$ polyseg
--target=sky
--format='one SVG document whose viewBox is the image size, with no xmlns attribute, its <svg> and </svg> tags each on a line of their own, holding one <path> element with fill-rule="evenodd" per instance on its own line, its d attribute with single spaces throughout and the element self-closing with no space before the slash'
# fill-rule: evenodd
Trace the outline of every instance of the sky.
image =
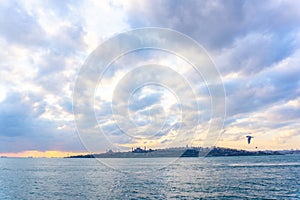
<svg viewBox="0 0 300 200">
<path fill-rule="evenodd" d="M 300 149 L 300 2 L 290 0 L 254 1 L 202 1 L 190 0 L 184 1 L 160 0 L 138 1 L 42 1 L 29 0 L 27 1 L 0 1 L 0 8 L 0 104 L 0 155 L 19 156 L 62 156 L 90 151 L 124 150 L 143 145 L 153 148 L 192 145 L 201 145 L 208 137 L 204 134 L 208 131 L 211 120 L 212 97 L 204 77 L 195 72 L 193 67 L 178 55 L 163 51 L 147 49 L 130 53 L 113 61 L 101 79 L 94 77 L 98 81 L 94 88 L 88 88 L 93 92 L 93 106 L 97 127 L 90 123 L 90 115 L 78 121 L 81 113 L 73 110 L 74 96 L 74 89 L 87 59 L 98 46 L 121 33 L 139 28 L 150 27 L 164 28 L 182 33 L 200 45 L 211 60 L 223 83 L 226 112 L 223 125 L 214 138 L 214 145 L 218 146 L 251 150 L 260 149 Z M 140 88 L 131 87 L 134 81 L 143 81 L 150 75 L 165 84 L 150 84 Z M 198 57 L 185 45 L 178 47 L 178 52 L 193 59 Z M 157 73 L 148 68 L 132 67 L 153 64 L 167 67 L 161 67 Z M 246 142 L 246 134 L 254 137 L 250 146 Z M 127 89 L 135 89 L 131 96 L 126 95 Z M 121 103 L 125 97 L 129 98 L 126 107 Z M 198 105 L 199 110 L 191 108 L 193 103 Z M 105 136 L 99 137 L 99 127 Z M 81 88 L 77 93 L 83 94 L 85 88 Z M 186 100 L 191 96 L 196 102 Z M 134 44 L 131 40 L 127 40 L 130 46 Z M 115 102 L 120 112 L 114 109 Z M 87 127 L 81 130 L 77 127 Z"/>
</svg>

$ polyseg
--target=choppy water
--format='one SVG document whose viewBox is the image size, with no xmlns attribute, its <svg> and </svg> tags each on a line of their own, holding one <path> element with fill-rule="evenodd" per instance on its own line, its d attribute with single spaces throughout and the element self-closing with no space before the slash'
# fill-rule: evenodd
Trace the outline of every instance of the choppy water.
<svg viewBox="0 0 300 200">
<path fill-rule="evenodd" d="M 144 172 L 159 166 L 164 166 L 173 160 L 169 158 L 133 158 L 105 159 L 106 164 L 117 165 L 118 171 L 102 165 L 95 159 L 8 159 L 4 158 L 0 159 L 0 199 L 202 199 L 239 199 L 243 198 L 264 199 L 300 199 L 300 155 L 280 156 L 240 157 L 182 158 L 166 168 L 150 172 Z"/>
</svg>

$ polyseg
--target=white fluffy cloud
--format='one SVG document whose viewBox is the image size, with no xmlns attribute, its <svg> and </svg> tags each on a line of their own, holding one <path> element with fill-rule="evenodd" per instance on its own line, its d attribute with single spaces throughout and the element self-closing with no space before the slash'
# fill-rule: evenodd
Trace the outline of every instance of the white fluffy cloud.
<svg viewBox="0 0 300 200">
<path fill-rule="evenodd" d="M 84 2 L 80 1 L 74 2 L 53 2 L 26 1 L 22 2 L 0 2 L 0 45 L 3 50 L 0 54 L 0 73 L 1 99 L 0 106 L 1 110 L 0 117 L 1 152 L 13 152 L 25 150 L 64 150 L 79 151 L 83 149 L 75 130 L 72 111 L 72 96 L 74 84 L 78 71 L 91 50 L 95 48 L 99 42 L 108 37 L 113 33 L 127 28 L 126 22 L 120 9 L 112 6 L 109 2 L 98 4 L 94 2 Z"/>
</svg>

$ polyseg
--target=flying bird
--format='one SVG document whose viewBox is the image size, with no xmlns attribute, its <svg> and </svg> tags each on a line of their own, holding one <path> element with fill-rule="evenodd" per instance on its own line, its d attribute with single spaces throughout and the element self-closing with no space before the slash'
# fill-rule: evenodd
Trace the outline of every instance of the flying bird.
<svg viewBox="0 0 300 200">
<path fill-rule="evenodd" d="M 250 144 L 252 138 L 255 138 L 249 135 L 247 136 L 246 136 L 248 144 Z"/>
</svg>

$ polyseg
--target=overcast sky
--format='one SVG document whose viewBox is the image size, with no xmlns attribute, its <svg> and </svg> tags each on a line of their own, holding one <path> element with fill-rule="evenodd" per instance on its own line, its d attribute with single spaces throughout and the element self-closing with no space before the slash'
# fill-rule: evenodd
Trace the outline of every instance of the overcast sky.
<svg viewBox="0 0 300 200">
<path fill-rule="evenodd" d="M 30 1 L 0 1 L 0 8 L 0 111 L 0 153 L 28 151 L 54 151 L 84 152 L 86 148 L 82 144 L 76 129 L 72 107 L 74 86 L 81 67 L 87 58 L 96 47 L 109 38 L 119 33 L 136 28 L 149 27 L 169 28 L 180 32 L 194 39 L 206 50 L 223 80 L 226 97 L 226 118 L 216 145 L 221 146 L 246 149 L 283 149 L 300 148 L 300 2 L 291 0 L 253 1 L 172 1 L 160 1 L 156 0 L 142 1 Z M 129 129 L 139 136 L 152 134 L 153 129 L 143 129 L 147 125 L 159 122 L 163 115 L 166 124 L 150 141 L 146 139 L 138 140 L 122 135 L 119 128 L 114 122 L 111 101 L 114 89 L 118 89 L 118 98 L 122 98 L 122 91 L 126 91 L 125 86 L 117 82 L 130 78 L 131 63 L 140 64 L 156 63 L 170 66 L 177 73 L 189 77 L 189 84 L 193 87 L 198 103 L 202 107 L 200 130 L 206 131 L 210 106 L 209 95 L 201 78 L 193 76 L 185 61 L 169 53 L 148 50 L 144 52 L 136 52 L 115 61 L 102 79 L 102 87 L 95 95 L 95 115 L 102 130 L 107 133 L 117 149 L 144 144 L 154 148 L 170 142 L 178 128 L 185 128 L 187 132 L 192 129 L 185 123 L 181 123 L 182 112 L 174 94 L 164 87 L 152 85 L 137 90 L 131 98 L 128 110 L 138 129 Z M 164 79 L 176 83 L 176 74 L 169 73 L 161 74 Z M 245 137 L 250 134 L 254 136 L 252 145 L 247 145 Z M 184 111 L 189 119 L 195 117 L 192 111 Z M 137 71 L 143 80 L 150 71 L 144 74 Z M 104 146 L 98 150 L 105 150 L 108 146 Z M 197 136 L 195 141 L 202 141 Z M 101 147 L 101 141 L 96 142 Z"/>
</svg>

